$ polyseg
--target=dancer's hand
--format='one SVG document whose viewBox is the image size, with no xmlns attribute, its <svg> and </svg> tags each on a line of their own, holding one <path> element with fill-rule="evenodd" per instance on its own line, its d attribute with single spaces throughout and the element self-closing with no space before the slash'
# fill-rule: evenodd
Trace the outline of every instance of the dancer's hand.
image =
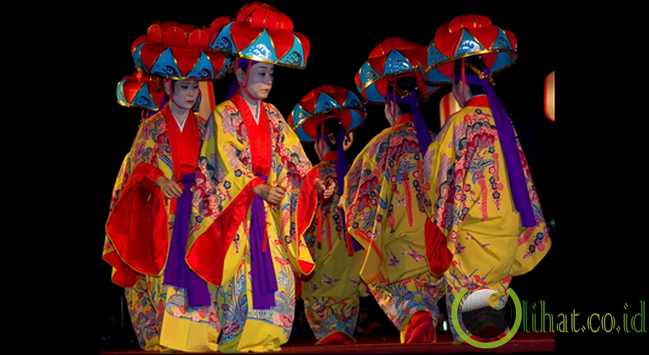
<svg viewBox="0 0 649 355">
<path fill-rule="evenodd" d="M 336 183 L 335 179 L 331 178 L 328 178 L 325 183 L 326 188 L 323 194 L 323 198 L 326 200 L 331 198 L 335 192 L 336 190 Z"/>
<path fill-rule="evenodd" d="M 327 181 L 326 182 L 322 180 L 319 178 L 317 178 L 315 184 L 316 189 L 319 195 L 325 200 L 327 200 L 331 198 L 335 192 L 336 186 L 335 180 L 331 179 L 327 179 Z"/>
<path fill-rule="evenodd" d="M 284 188 L 280 186 L 271 186 L 267 184 L 259 184 L 252 190 L 263 199 L 269 203 L 275 205 L 279 204 L 286 192 Z"/>
<path fill-rule="evenodd" d="M 159 186 L 163 193 L 166 198 L 176 198 L 180 197 L 183 191 L 182 187 L 174 181 L 162 176 L 156 180 L 156 184 Z"/>
</svg>

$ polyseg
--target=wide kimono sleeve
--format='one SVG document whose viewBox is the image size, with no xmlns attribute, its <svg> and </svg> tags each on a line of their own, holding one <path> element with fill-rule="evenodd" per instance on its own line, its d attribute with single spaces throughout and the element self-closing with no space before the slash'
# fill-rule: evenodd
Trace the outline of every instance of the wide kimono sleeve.
<svg viewBox="0 0 649 355">
<path fill-rule="evenodd" d="M 366 282 L 382 281 L 387 279 L 382 268 L 384 256 L 381 251 L 380 243 L 377 239 L 381 237 L 388 226 L 390 212 L 389 207 L 392 202 L 392 191 L 389 174 L 381 157 L 385 155 L 388 143 L 390 127 L 371 140 L 357 156 L 344 179 L 344 189 L 338 205 L 344 210 L 347 230 L 351 235 L 366 251 L 366 256 L 361 271 L 361 275 Z"/>
<path fill-rule="evenodd" d="M 141 124 L 132 147 L 124 159 L 114 186 L 109 215 L 105 227 L 106 233 L 102 258 L 113 267 L 112 282 L 123 287 L 130 287 L 143 275 L 159 275 L 164 268 L 168 245 L 168 233 L 166 205 L 163 195 L 155 181 L 164 174 L 157 166 L 156 147 L 157 123 L 155 116 Z"/>
<path fill-rule="evenodd" d="M 524 274 L 532 270 L 547 254 L 551 248 L 552 242 L 542 210 L 539 198 L 535 188 L 529 167 L 520 143 L 517 136 L 517 145 L 525 177 L 535 219 L 537 223 L 533 226 L 525 229 L 519 236 L 515 261 L 512 267 L 512 275 L 515 276 Z"/>
<path fill-rule="evenodd" d="M 514 206 L 506 167 L 494 122 L 488 109 L 484 108 L 467 107 L 453 115 L 438 136 L 437 140 L 430 146 L 426 155 L 424 172 L 431 183 L 428 193 L 432 203 L 431 220 L 447 237 L 449 247 L 453 253 L 460 252 L 463 247 L 462 243 L 458 238 L 460 231 L 481 235 L 518 238 L 518 245 L 510 256 L 514 261 L 511 272 L 513 276 L 529 271 L 548 253 L 550 241 L 545 222 L 522 149 L 517 141 L 518 151 L 522 162 L 537 225 L 527 228 L 522 227 L 519 216 Z"/>
<path fill-rule="evenodd" d="M 305 240 L 304 235 L 314 219 L 318 198 L 315 183 L 318 177 L 318 169 L 312 169 L 312 165 L 305 152 L 296 134 L 286 122 L 279 111 L 274 106 L 269 105 L 268 117 L 273 131 L 273 142 L 274 156 L 269 181 L 286 188 L 286 194 L 277 207 L 271 208 L 271 212 L 279 223 L 279 235 L 294 271 L 299 275 L 307 275 L 313 272 L 315 265 Z"/>
</svg>

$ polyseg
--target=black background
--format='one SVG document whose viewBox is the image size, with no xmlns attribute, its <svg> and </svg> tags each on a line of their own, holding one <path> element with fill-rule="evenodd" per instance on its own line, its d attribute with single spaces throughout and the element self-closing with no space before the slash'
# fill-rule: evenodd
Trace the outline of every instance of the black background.
<svg viewBox="0 0 649 355">
<path fill-rule="evenodd" d="M 644 78 L 642 57 L 637 50 L 642 37 L 635 30 L 612 32 L 641 22 L 630 23 L 606 6 L 595 16 L 592 6 L 567 9 L 559 2 L 458 1 L 401 1 L 389 3 L 340 1 L 268 1 L 292 18 L 296 30 L 306 34 L 312 45 L 306 71 L 276 68 L 275 83 L 268 101 L 276 105 L 285 117 L 304 94 L 320 84 L 332 84 L 354 89 L 353 76 L 374 46 L 385 38 L 395 35 L 427 46 L 439 26 L 458 15 L 476 13 L 490 17 L 493 23 L 517 34 L 520 55 L 516 65 L 496 75 L 496 89 L 515 126 L 528 160 L 547 221 L 552 223 L 553 246 L 547 257 L 529 274 L 515 278 L 511 285 L 522 299 L 545 300 L 551 312 L 621 312 L 625 301 L 635 308 L 640 299 L 648 299 L 646 291 L 645 206 L 646 194 L 644 164 L 646 154 L 644 84 L 635 90 L 620 78 Z M 124 343 L 123 331 L 120 327 L 120 297 L 123 291 L 110 283 L 110 269 L 100 258 L 111 190 L 118 168 L 136 133 L 140 112 L 117 105 L 115 98 L 115 84 L 134 69 L 129 50 L 131 42 L 155 21 L 173 20 L 206 27 L 217 16 L 234 16 L 245 1 L 210 2 L 178 6 L 74 8 L 73 20 L 53 19 L 58 25 L 58 42 L 41 38 L 42 44 L 53 45 L 50 55 L 64 61 L 69 75 L 48 81 L 58 92 L 53 117 L 56 133 L 42 132 L 66 151 L 37 167 L 39 177 L 45 171 L 55 171 L 67 193 L 61 196 L 44 189 L 55 222 L 67 225 L 63 228 L 46 228 L 45 237 L 56 249 L 45 248 L 46 264 L 35 268 L 39 276 L 39 309 L 36 313 L 40 329 L 54 336 L 51 345 L 96 350 Z M 639 335 L 557 335 L 557 351 L 572 346 L 599 346 L 618 341 L 625 345 L 639 344 Z M 358 151 L 373 136 L 388 126 L 380 107 L 369 106 L 367 120 L 357 133 L 353 151 Z M 543 115 L 543 79 L 555 69 L 557 85 L 557 123 L 548 121 Z M 423 105 L 431 129 L 438 130 L 438 101 L 442 92 Z M 229 83 L 228 79 L 216 83 L 217 93 Z M 314 157 L 311 147 L 306 147 L 309 156 Z"/>
</svg>

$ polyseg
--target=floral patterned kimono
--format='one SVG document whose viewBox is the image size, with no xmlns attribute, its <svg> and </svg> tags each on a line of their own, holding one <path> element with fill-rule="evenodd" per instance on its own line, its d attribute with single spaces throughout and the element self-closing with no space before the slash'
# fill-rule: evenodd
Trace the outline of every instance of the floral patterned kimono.
<svg viewBox="0 0 649 355">
<path fill-rule="evenodd" d="M 497 309 L 502 308 L 507 300 L 507 290 L 512 277 L 532 270 L 548 252 L 551 243 L 540 205 L 522 149 L 517 139 L 515 144 L 520 158 L 536 225 L 524 227 L 514 204 L 506 165 L 501 144 L 487 97 L 480 95 L 472 98 L 463 109 L 451 116 L 429 148 L 425 158 L 425 173 L 431 185 L 427 193 L 432 203 L 432 221 L 447 238 L 447 245 L 453 256 L 452 262 L 445 275 L 448 286 L 449 304 L 454 300 L 453 296 L 465 288 L 471 291 L 487 288 L 496 291 L 488 300 L 490 306 Z"/>
<path fill-rule="evenodd" d="M 321 340 L 336 331 L 344 333 L 353 339 L 359 312 L 359 297 L 366 294 L 365 286 L 362 282 L 359 274 L 364 255 L 360 246 L 352 240 L 350 235 L 344 232 L 343 214 L 338 205 L 340 194 L 334 194 L 330 199 L 319 203 L 316 215 L 316 219 L 306 233 L 306 241 L 316 263 L 316 269 L 309 279 L 303 282 L 302 295 L 307 319 L 312 330 L 317 339 Z M 330 152 L 320 163 L 313 167 L 322 181 L 332 180 L 336 182 L 336 166 L 335 162 L 336 152 Z"/>
<path fill-rule="evenodd" d="M 289 339 L 294 315 L 295 299 L 295 285 L 294 272 L 305 276 L 313 271 L 314 263 L 303 237 L 305 231 L 313 219 L 317 198 L 315 187 L 315 174 L 308 175 L 311 165 L 303 150 L 297 137 L 280 113 L 273 105 L 262 101 L 258 124 L 253 118 L 248 106 L 239 94 L 218 105 L 209 124 L 200 156 L 200 171 L 193 203 L 193 224 L 188 257 L 189 266 L 210 283 L 218 286 L 218 315 L 221 325 L 219 350 L 223 352 L 276 351 Z M 264 182 L 284 187 L 287 191 L 281 202 L 276 206 L 268 204 L 253 192 L 253 187 Z"/>
<path fill-rule="evenodd" d="M 426 206 L 431 204 L 426 197 L 427 186 L 423 174 L 423 162 L 411 114 L 403 114 L 392 127 L 386 129 L 370 141 L 355 160 L 345 179 L 345 190 L 340 203 L 345 211 L 348 231 L 366 249 L 360 275 L 385 313 L 400 331 L 402 343 L 410 317 L 420 311 L 431 312 L 435 324 L 439 315 L 437 303 L 444 293 L 443 279 L 432 273 L 430 254 L 431 245 L 427 231 Z"/>
<path fill-rule="evenodd" d="M 141 125 L 133 145 L 123 163 L 114 187 L 110 213 L 107 221 L 103 257 L 113 268 L 112 282 L 124 288 L 132 323 L 141 347 L 146 350 L 161 350 L 166 347 L 184 351 L 203 351 L 216 350 L 216 313 L 212 304 L 213 299 L 206 285 L 202 287 L 203 304 L 188 306 L 186 289 L 169 284 L 165 278 L 172 264 L 174 269 L 183 266 L 183 250 L 175 247 L 182 243 L 180 224 L 176 219 L 181 199 L 166 199 L 155 182 L 161 176 L 178 181 L 187 192 L 184 199 L 191 198 L 192 174 L 196 166 L 200 144 L 206 121 L 190 112 L 182 130 L 178 126 L 169 109 L 167 106 L 160 112 L 145 120 Z M 185 207 L 184 219 L 187 226 L 190 210 Z"/>
</svg>

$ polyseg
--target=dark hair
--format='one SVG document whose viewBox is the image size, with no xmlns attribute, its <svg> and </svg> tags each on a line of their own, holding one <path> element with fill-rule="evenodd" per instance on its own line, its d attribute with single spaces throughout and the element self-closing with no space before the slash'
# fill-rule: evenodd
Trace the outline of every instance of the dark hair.
<svg viewBox="0 0 649 355">
<path fill-rule="evenodd" d="M 336 170 L 337 188 L 338 194 L 343 195 L 344 178 L 349 168 L 348 155 L 343 146 L 343 142 L 345 138 L 345 131 L 338 117 L 331 117 L 326 119 L 316 127 L 316 139 L 324 138 L 328 148 L 332 151 L 336 152 Z M 335 144 L 330 140 L 328 136 L 331 133 L 335 134 L 336 140 Z"/>
<path fill-rule="evenodd" d="M 409 75 L 407 76 L 403 76 L 389 82 L 387 90 L 386 100 L 393 101 L 396 103 L 401 113 L 413 113 L 413 107 L 401 99 L 411 95 L 418 96 L 419 93 L 416 78 L 413 76 Z"/>
<path fill-rule="evenodd" d="M 419 147 L 423 156 L 426 152 L 428 147 L 432 141 L 427 125 L 419 107 L 418 101 L 420 97 L 420 92 L 415 75 L 407 75 L 395 79 L 388 84 L 386 96 L 386 102 L 389 101 L 395 102 L 398 106 L 401 114 L 407 113 L 412 114 Z"/>
<path fill-rule="evenodd" d="M 343 128 L 341 123 L 339 119 L 333 118 L 328 119 L 324 119 L 326 120 L 322 123 L 317 125 L 316 130 L 317 138 L 323 137 L 324 138 L 328 148 L 333 151 L 337 150 L 336 149 L 336 144 L 330 140 L 328 135 L 331 133 L 336 137 L 338 137 L 340 132 Z"/>
<path fill-rule="evenodd" d="M 240 69 L 245 72 L 255 63 L 251 60 L 243 58 L 240 58 L 235 61 L 236 64 L 232 71 L 233 75 L 229 86 L 227 91 L 225 95 L 226 100 L 231 98 L 237 93 L 240 88 L 238 82 L 236 75 L 236 68 Z"/>
<path fill-rule="evenodd" d="M 467 75 L 474 72 L 470 68 L 471 66 L 480 71 L 486 71 L 486 67 L 482 59 L 478 56 L 472 56 L 470 57 L 464 58 L 464 63 L 466 76 Z M 462 60 L 456 60 L 454 64 L 454 83 L 458 83 L 461 79 Z M 469 86 L 472 95 L 485 94 L 485 93 L 481 86 L 467 83 Z"/>
</svg>

